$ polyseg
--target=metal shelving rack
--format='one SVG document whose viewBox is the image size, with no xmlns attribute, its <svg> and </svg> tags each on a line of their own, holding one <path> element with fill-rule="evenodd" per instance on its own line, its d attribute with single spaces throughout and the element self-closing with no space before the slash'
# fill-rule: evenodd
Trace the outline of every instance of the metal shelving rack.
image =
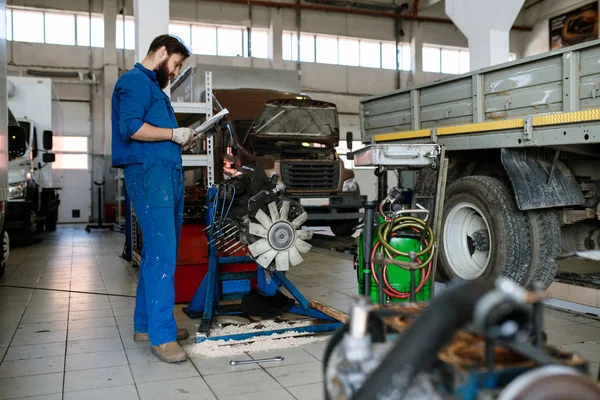
<svg viewBox="0 0 600 400">
<path fill-rule="evenodd" d="M 206 154 L 182 154 L 182 165 L 185 170 L 189 170 L 203 167 L 207 168 L 207 186 L 211 187 L 215 181 L 214 156 L 214 138 L 209 136 L 206 140 Z M 212 117 L 213 111 L 212 78 L 212 72 L 208 70 L 205 74 L 205 102 L 172 102 L 171 104 L 175 113 L 180 113 L 204 115 L 208 119 Z M 142 241 L 141 232 L 138 226 L 134 211 L 132 205 L 131 210 L 131 249 L 133 265 L 138 267 L 141 262 L 141 254 L 137 250 L 140 246 Z"/>
</svg>

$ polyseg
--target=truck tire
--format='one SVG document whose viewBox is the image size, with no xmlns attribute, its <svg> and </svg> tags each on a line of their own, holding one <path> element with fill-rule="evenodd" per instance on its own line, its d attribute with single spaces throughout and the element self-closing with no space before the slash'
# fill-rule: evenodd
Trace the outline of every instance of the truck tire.
<svg viewBox="0 0 600 400">
<path fill-rule="evenodd" d="M 443 275 L 451 280 L 457 278 L 468 280 L 492 280 L 500 276 L 505 276 L 520 284 L 524 284 L 530 263 L 530 237 L 527 217 L 517 207 L 511 191 L 503 182 L 493 177 L 481 176 L 469 176 L 457 180 L 447 187 L 444 209 L 440 241 L 440 265 Z"/>
<path fill-rule="evenodd" d="M 335 236 L 340 237 L 347 237 L 351 236 L 355 233 L 358 222 L 357 220 L 352 220 L 348 221 L 342 221 L 335 224 L 331 224 L 330 227 Z"/>
<path fill-rule="evenodd" d="M 2 234 L 2 251 L 0 255 L 1 258 L 0 263 L 0 278 L 4 275 L 6 267 L 7 262 L 9 258 L 10 250 L 10 241 L 9 234 L 5 229 Z"/>
<path fill-rule="evenodd" d="M 45 228 L 46 232 L 52 232 L 56 231 L 57 225 L 58 213 L 58 209 L 55 210 L 51 212 L 50 212 L 46 218 L 45 224 Z"/>
<path fill-rule="evenodd" d="M 30 210 L 25 220 L 26 224 L 23 228 L 19 233 L 19 243 L 27 246 L 33 244 L 34 240 L 37 230 L 37 217 L 34 211 Z"/>
<path fill-rule="evenodd" d="M 561 232 L 560 223 L 556 213 L 551 210 L 534 210 L 526 212 L 529 224 L 529 228 L 531 237 L 531 266 L 525 280 L 525 285 L 531 290 L 535 281 L 542 282 L 544 289 L 547 289 L 553 281 L 558 270 L 558 260 L 561 250 Z"/>
</svg>

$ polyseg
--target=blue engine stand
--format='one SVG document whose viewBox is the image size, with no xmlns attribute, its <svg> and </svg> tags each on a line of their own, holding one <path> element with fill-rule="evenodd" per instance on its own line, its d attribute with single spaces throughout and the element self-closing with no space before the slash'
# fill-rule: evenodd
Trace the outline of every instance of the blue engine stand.
<svg viewBox="0 0 600 400">
<path fill-rule="evenodd" d="M 256 264 L 256 271 L 233 273 L 221 273 L 219 266 L 224 265 L 255 263 L 251 257 L 219 257 L 217 246 L 210 246 L 217 239 L 210 228 L 207 233 L 207 239 L 209 244 L 209 262 L 208 271 L 188 307 L 184 308 L 184 312 L 191 318 L 202 318 L 196 338 L 196 344 L 209 340 L 244 340 L 258 336 L 265 336 L 289 332 L 310 333 L 319 333 L 337 330 L 343 323 L 311 307 L 309 302 L 285 275 L 279 271 L 272 272 L 271 279 L 268 279 L 263 268 Z M 212 319 L 217 316 L 230 315 L 241 315 L 240 311 L 230 312 L 221 311 L 221 300 L 232 300 L 241 299 L 244 294 L 250 292 L 250 282 L 251 278 L 256 278 L 259 292 L 264 296 L 273 296 L 281 285 L 294 297 L 298 304 L 286 312 L 321 319 L 327 322 L 308 326 L 286 328 L 219 336 L 209 336 Z M 206 214 L 207 226 L 211 226 L 215 219 L 215 196 L 219 196 L 219 189 L 212 187 L 207 194 L 207 201 L 208 209 Z M 223 282 L 223 292 L 220 294 L 220 282 Z"/>
</svg>

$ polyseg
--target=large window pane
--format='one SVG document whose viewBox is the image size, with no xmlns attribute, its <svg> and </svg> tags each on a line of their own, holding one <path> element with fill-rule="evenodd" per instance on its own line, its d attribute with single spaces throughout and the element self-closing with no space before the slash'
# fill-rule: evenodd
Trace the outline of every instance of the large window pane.
<svg viewBox="0 0 600 400">
<path fill-rule="evenodd" d="M 42 12 L 23 10 L 13 10 L 13 40 L 18 41 L 40 43 L 44 43 L 44 16 Z"/>
<path fill-rule="evenodd" d="M 380 46 L 380 42 L 364 41 L 360 41 L 360 66 L 363 67 L 380 68 L 381 64 Z"/>
<path fill-rule="evenodd" d="M 68 45 L 75 45 L 75 16 L 72 14 L 67 14 L 51 13 L 45 12 L 45 43 L 51 44 Z"/>
<path fill-rule="evenodd" d="M 401 69 L 405 71 L 411 71 L 412 69 L 412 61 L 411 46 L 407 44 L 402 44 L 401 47 L 400 55 L 401 59 Z"/>
<path fill-rule="evenodd" d="M 135 50 L 135 23 L 133 19 L 125 19 L 125 25 L 123 26 L 123 17 L 117 17 L 116 28 L 116 45 L 117 49 Z"/>
<path fill-rule="evenodd" d="M 469 51 L 460 51 L 460 73 L 468 73 L 470 70 L 470 55 Z"/>
<path fill-rule="evenodd" d="M 441 69 L 442 73 L 451 74 L 460 74 L 460 59 L 458 50 L 448 49 L 441 49 Z"/>
<path fill-rule="evenodd" d="M 353 39 L 344 39 L 340 38 L 338 46 L 339 46 L 339 65 L 356 66 L 360 66 L 360 55 L 359 40 Z"/>
<path fill-rule="evenodd" d="M 285 31 L 282 35 L 282 56 L 283 60 L 292 60 L 292 34 Z"/>
<path fill-rule="evenodd" d="M 251 47 L 252 57 L 265 59 L 269 58 L 269 42 L 268 31 L 264 30 L 256 29 L 251 29 Z"/>
<path fill-rule="evenodd" d="M 218 56 L 243 56 L 242 33 L 242 29 L 236 28 L 217 28 L 218 50 Z"/>
<path fill-rule="evenodd" d="M 422 47 L 423 55 L 423 72 L 432 72 L 437 73 L 441 72 L 440 65 L 440 48 L 428 47 Z"/>
<path fill-rule="evenodd" d="M 338 40 L 336 37 L 320 36 L 316 36 L 316 62 L 319 63 L 334 64 L 338 64 Z"/>
<path fill-rule="evenodd" d="M 382 68 L 395 70 L 397 68 L 396 61 L 396 57 L 398 56 L 395 43 L 382 43 L 381 51 L 382 53 Z"/>
<path fill-rule="evenodd" d="M 61 169 L 88 170 L 88 154 L 65 154 L 57 153 L 55 163 L 53 163 L 53 168 L 57 169 Z"/>
<path fill-rule="evenodd" d="M 169 26 L 169 34 L 179 37 L 189 48 L 191 43 L 191 28 L 190 24 L 182 24 L 171 23 Z"/>
<path fill-rule="evenodd" d="M 12 10 L 7 9 L 6 12 L 6 39 L 8 40 L 12 40 Z"/>
<path fill-rule="evenodd" d="M 90 21 L 88 16 L 82 15 L 77 15 L 77 45 L 82 46 L 90 46 Z M 104 27 L 103 18 L 98 16 L 92 16 L 91 26 L 92 42 L 92 47 L 104 47 Z M 122 38 L 122 31 L 121 36 Z"/>
<path fill-rule="evenodd" d="M 314 35 L 306 34 L 301 34 L 300 41 L 300 62 L 315 62 L 315 39 Z"/>
<path fill-rule="evenodd" d="M 216 27 L 208 26 L 201 26 L 193 25 L 192 28 L 192 51 L 194 54 L 209 55 L 217 55 L 217 31 Z"/>
<path fill-rule="evenodd" d="M 88 137 L 68 136 L 55 136 L 53 139 L 53 151 L 58 152 L 64 152 L 87 153 L 88 151 Z"/>
</svg>

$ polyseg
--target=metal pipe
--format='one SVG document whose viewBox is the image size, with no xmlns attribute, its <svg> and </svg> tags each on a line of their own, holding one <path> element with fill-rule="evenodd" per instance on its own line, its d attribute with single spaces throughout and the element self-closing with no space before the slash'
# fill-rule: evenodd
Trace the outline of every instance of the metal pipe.
<svg viewBox="0 0 600 400">
<path fill-rule="evenodd" d="M 410 21 L 427 22 L 449 24 L 455 25 L 450 19 L 444 18 L 424 16 L 420 15 L 402 14 L 391 12 L 376 11 L 360 9 L 340 7 L 321 5 L 317 4 L 297 3 L 272 2 L 264 0 L 220 0 L 219 3 L 225 3 L 260 6 L 284 9 L 292 9 L 310 11 L 315 11 L 337 13 L 397 19 Z M 533 27 L 516 25 L 511 28 L 520 31 L 532 31 Z M 215 3 L 215 0 L 198 0 L 198 1 Z"/>
<path fill-rule="evenodd" d="M 369 201 L 365 203 L 364 232 L 363 266 L 363 275 L 364 295 L 369 296 L 371 284 L 370 267 L 371 259 L 371 255 L 373 244 L 375 217 L 375 212 L 377 204 L 375 201 Z"/>
<path fill-rule="evenodd" d="M 378 179 L 377 183 L 378 191 L 378 196 L 377 200 L 378 202 L 382 202 L 387 196 L 388 188 L 388 171 L 382 168 L 379 170 L 375 170 L 375 173 Z"/>
</svg>

